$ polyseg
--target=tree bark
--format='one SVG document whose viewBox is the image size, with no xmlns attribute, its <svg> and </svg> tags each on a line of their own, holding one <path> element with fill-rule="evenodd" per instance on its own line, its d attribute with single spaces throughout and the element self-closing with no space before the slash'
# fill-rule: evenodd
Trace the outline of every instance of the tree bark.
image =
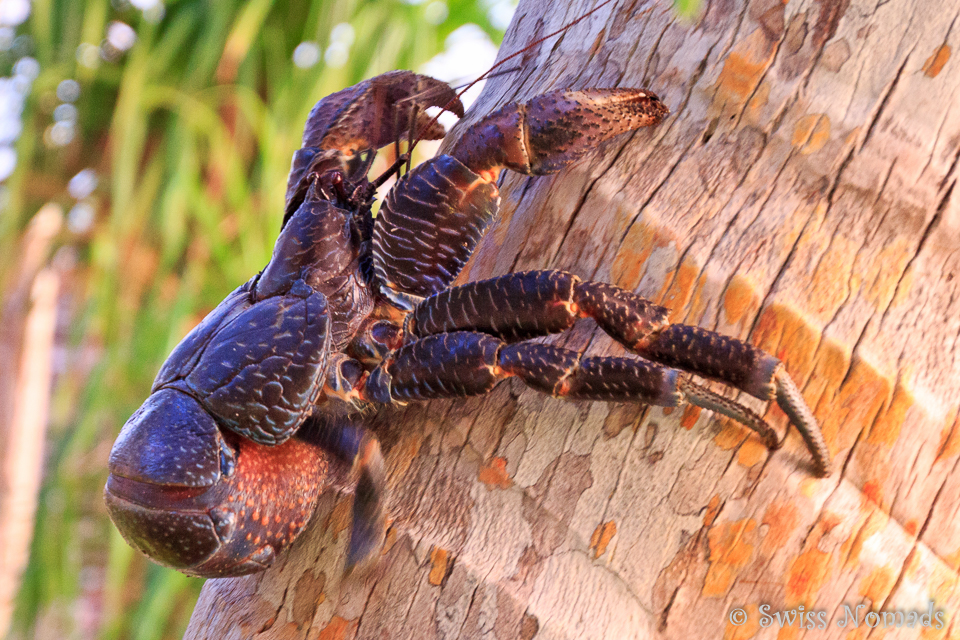
<svg viewBox="0 0 960 640">
<path fill-rule="evenodd" d="M 958 41 L 960 1 L 709 0 L 695 24 L 678 19 L 669 3 L 626 1 L 606 6 L 562 35 L 513 60 L 523 69 L 491 81 L 472 114 L 558 87 L 645 86 L 658 93 L 674 114 L 658 127 L 616 139 L 557 177 L 503 179 L 503 214 L 469 266 L 469 280 L 530 268 L 555 267 L 628 288 L 672 308 L 672 319 L 745 338 L 783 359 L 822 426 L 836 469 L 828 479 L 812 478 L 808 455 L 792 430 L 784 448 L 771 454 L 742 427 L 704 411 L 555 401 L 511 382 L 484 397 L 383 412 L 374 422 L 388 455 L 393 523 L 384 557 L 371 574 L 339 582 L 351 509 L 348 496 L 326 496 L 310 529 L 271 570 L 261 575 L 206 583 L 186 637 L 341 638 L 634 638 L 797 637 L 802 623 L 824 637 L 847 636 L 859 615 L 858 638 L 896 618 L 865 618 L 866 611 L 943 611 L 943 630 L 936 619 L 905 616 L 891 637 L 939 636 L 960 633 L 957 570 L 960 563 L 960 420 L 960 287 L 960 197 L 954 193 L 960 156 L 960 67 L 949 58 Z M 522 2 L 502 48 L 501 57 L 560 27 L 595 5 Z M 555 342 L 601 354 L 621 351 L 591 323 L 583 323 Z M 769 613 L 803 609 L 808 615 L 782 631 L 777 618 L 761 616 L 763 604 Z M 782 430 L 786 418 L 774 407 L 766 416 Z"/>
</svg>

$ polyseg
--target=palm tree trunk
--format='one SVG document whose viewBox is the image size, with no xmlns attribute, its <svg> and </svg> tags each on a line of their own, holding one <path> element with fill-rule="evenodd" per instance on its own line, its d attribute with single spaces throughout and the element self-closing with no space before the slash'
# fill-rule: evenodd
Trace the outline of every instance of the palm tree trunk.
<svg viewBox="0 0 960 640">
<path fill-rule="evenodd" d="M 339 582 L 349 513 L 349 498 L 328 496 L 304 539 L 266 575 L 207 582 L 186 637 L 264 637 L 667 638 L 776 637 L 788 619 L 761 615 L 805 609 L 788 634 L 823 623 L 825 638 L 848 634 L 856 614 L 862 633 L 893 618 L 865 618 L 869 610 L 916 612 L 915 625 L 939 623 L 928 607 L 943 611 L 946 626 L 959 611 L 960 509 L 960 348 L 960 197 L 955 192 L 960 145 L 960 66 L 949 58 L 960 37 L 960 1 L 708 0 L 697 22 L 680 20 L 669 3 L 620 0 L 509 63 L 522 69 L 489 82 L 473 114 L 557 87 L 643 86 L 654 90 L 674 112 L 661 126 L 615 140 L 561 175 L 537 178 L 509 175 L 503 182 L 503 214 L 469 266 L 470 280 L 522 269 L 555 267 L 634 290 L 673 309 L 672 319 L 747 339 L 783 359 L 821 423 L 837 469 L 829 479 L 813 479 L 801 440 L 792 431 L 783 449 L 772 454 L 742 428 L 707 412 L 556 401 L 507 383 L 486 397 L 416 406 L 379 415 L 376 426 L 388 453 L 394 522 L 385 556 L 368 578 Z M 592 0 L 567 4 L 523 1 L 506 38 L 501 57 L 558 28 L 594 6 Z M 618 349 L 589 322 L 559 341 L 600 354 Z M 766 416 L 783 430 L 786 418 L 773 408 Z"/>
</svg>

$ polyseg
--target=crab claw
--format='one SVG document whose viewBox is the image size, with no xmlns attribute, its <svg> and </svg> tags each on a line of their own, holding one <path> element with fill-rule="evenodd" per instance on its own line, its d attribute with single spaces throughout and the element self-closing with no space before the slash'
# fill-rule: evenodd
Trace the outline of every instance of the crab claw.
<svg viewBox="0 0 960 640">
<path fill-rule="evenodd" d="M 295 539 L 312 515 L 318 494 L 327 486 L 327 457 L 323 450 L 293 438 L 273 448 L 231 435 L 228 442 L 213 418 L 194 398 L 173 389 L 163 389 L 150 396 L 141 408 L 127 421 L 111 452 L 104 500 L 111 518 L 128 543 L 157 562 L 190 575 L 209 577 L 237 576 L 263 570 Z"/>
<path fill-rule="evenodd" d="M 554 173 L 582 156 L 605 140 L 639 128 L 658 124 L 669 114 L 669 110 L 654 93 L 643 89 L 619 88 L 613 89 L 558 90 L 540 95 L 526 102 L 509 103 L 477 122 L 464 132 L 449 153 L 476 173 L 495 179 L 501 169 L 507 168 L 529 175 L 542 175 Z"/>
<path fill-rule="evenodd" d="M 302 147 L 314 147 L 321 150 L 338 149 L 345 157 L 369 149 L 377 149 L 393 142 L 408 131 L 414 117 L 417 125 L 416 134 L 421 139 L 440 139 L 445 133 L 443 127 L 424 112 L 427 107 L 438 107 L 462 117 L 464 108 L 454 90 L 444 82 L 408 71 L 396 71 L 378 76 L 331 95 L 318 102 L 312 110 L 305 125 Z"/>
<path fill-rule="evenodd" d="M 309 114 L 304 131 L 301 148 L 294 155 L 288 181 L 286 204 L 287 218 L 303 198 L 306 187 L 304 181 L 309 173 L 341 168 L 349 177 L 368 168 L 356 155 L 369 150 L 376 150 L 406 136 L 411 129 L 418 139 L 441 139 L 446 130 L 425 111 L 429 107 L 437 107 L 463 117 L 464 108 L 455 91 L 445 83 L 429 77 L 402 70 L 380 75 L 326 97 L 317 103 Z"/>
</svg>

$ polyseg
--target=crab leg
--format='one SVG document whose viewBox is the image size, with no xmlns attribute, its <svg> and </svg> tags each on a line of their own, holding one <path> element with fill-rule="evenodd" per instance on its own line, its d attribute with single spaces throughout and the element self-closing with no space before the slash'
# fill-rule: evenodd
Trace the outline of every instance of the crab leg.
<svg viewBox="0 0 960 640">
<path fill-rule="evenodd" d="M 373 402 L 386 403 L 469 396 L 487 393 L 499 382 L 507 377 L 518 376 L 529 386 L 542 392 L 572 399 L 645 402 L 665 406 L 677 406 L 681 401 L 678 372 L 639 359 L 604 357 L 583 358 L 576 352 L 547 345 L 528 343 L 509 345 L 498 338 L 483 333 L 457 331 L 425 337 L 399 349 L 370 373 L 361 393 Z"/>
<path fill-rule="evenodd" d="M 635 353 L 654 362 L 720 381 L 763 400 L 776 400 L 800 432 L 813 456 L 818 473 L 828 475 L 830 457 L 817 423 L 779 360 L 746 342 L 697 327 L 668 323 L 667 310 L 633 293 L 608 284 L 585 281 L 563 271 L 534 271 L 513 274 L 452 288 L 424 300 L 415 307 L 408 317 L 405 329 L 417 338 L 454 331 L 480 331 L 511 341 L 567 330 L 579 318 L 592 317 L 606 333 Z M 746 408 L 729 400 L 721 404 L 716 395 L 706 396 L 701 387 L 686 394 L 693 403 L 723 412 L 746 424 L 752 419 Z"/>
<path fill-rule="evenodd" d="M 529 387 L 555 397 L 595 401 L 639 402 L 669 407 L 677 406 L 686 400 L 723 411 L 758 432 L 770 449 L 778 446 L 777 436 L 758 415 L 682 378 L 679 371 L 636 358 L 608 357 L 584 357 L 578 352 L 548 345 L 524 342 L 512 345 L 484 333 L 456 331 L 426 337 L 400 348 L 372 372 L 361 392 L 367 400 L 383 403 L 401 403 L 409 401 L 468 396 L 487 393 L 499 382 L 509 377 L 517 376 Z"/>
<path fill-rule="evenodd" d="M 443 290 L 455 279 L 498 212 L 500 200 L 496 180 L 504 168 L 532 175 L 555 173 L 609 138 L 641 127 L 655 125 L 668 114 L 668 110 L 653 93 L 640 89 L 590 89 L 579 91 L 554 91 L 523 102 L 511 102 L 468 128 L 448 152 L 423 163 L 402 178 L 386 198 L 373 227 L 373 263 L 382 293 L 398 306 L 408 309 L 423 297 Z"/>
<path fill-rule="evenodd" d="M 328 417 L 324 419 L 312 419 L 303 426 L 297 438 L 318 446 L 341 460 L 353 464 L 352 476 L 356 478 L 354 493 L 353 522 L 346 566 L 348 572 L 360 563 L 372 556 L 382 545 L 385 526 L 386 471 L 378 440 L 368 429 L 345 419 Z"/>
</svg>

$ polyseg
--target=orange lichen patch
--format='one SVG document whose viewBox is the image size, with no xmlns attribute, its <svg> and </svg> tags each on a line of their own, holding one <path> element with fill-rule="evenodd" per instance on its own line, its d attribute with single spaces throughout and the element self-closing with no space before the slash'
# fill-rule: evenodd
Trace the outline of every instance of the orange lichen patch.
<svg viewBox="0 0 960 640">
<path fill-rule="evenodd" d="M 598 525 L 591 536 L 590 549 L 593 550 L 593 558 L 598 558 L 605 553 L 607 547 L 610 541 L 617 532 L 617 528 L 615 522 L 611 520 Z"/>
<path fill-rule="evenodd" d="M 724 523 L 712 527 L 708 533 L 709 557 L 710 566 L 706 575 L 702 592 L 703 597 L 722 597 L 727 594 L 740 572 L 747 564 L 753 555 L 756 521 L 752 519 L 745 519 L 739 521 Z"/>
<path fill-rule="evenodd" d="M 819 342 L 819 333 L 793 308 L 776 303 L 768 306 L 761 313 L 751 339 L 752 343 L 783 361 L 792 375 L 796 374 L 795 379 L 801 378 L 813 368 L 813 358 Z"/>
<path fill-rule="evenodd" d="M 799 494 L 811 499 L 817 492 L 820 486 L 819 479 L 813 478 L 806 478 L 800 481 Z"/>
<path fill-rule="evenodd" d="M 805 290 L 806 298 L 803 307 L 821 318 L 832 317 L 848 298 L 853 288 L 851 283 L 855 280 L 857 271 L 855 263 L 858 247 L 852 240 L 838 234 L 832 238 L 829 246 L 820 258 Z"/>
<path fill-rule="evenodd" d="M 490 489 L 497 487 L 504 489 L 511 487 L 513 483 L 507 474 L 506 469 L 506 459 L 501 457 L 496 457 L 491 460 L 489 464 L 481 467 L 478 473 L 478 480 L 486 485 Z"/>
<path fill-rule="evenodd" d="M 905 420 L 907 410 L 914 404 L 914 399 L 912 394 L 899 380 L 894 389 L 892 400 L 885 410 L 881 413 L 871 426 L 867 438 L 868 443 L 888 446 L 892 446 L 898 439 Z"/>
<path fill-rule="evenodd" d="M 862 131 L 862 127 L 859 126 L 854 128 L 848 133 L 844 139 L 844 146 L 847 147 L 854 145 L 858 139 Z"/>
<path fill-rule="evenodd" d="M 731 450 L 739 446 L 747 437 L 747 429 L 731 419 L 723 417 L 717 420 L 723 424 L 721 431 L 714 437 L 714 442 L 721 450 Z"/>
<path fill-rule="evenodd" d="M 726 321 L 731 324 L 739 324 L 746 317 L 752 316 L 759 304 L 760 299 L 757 294 L 756 289 L 751 279 L 745 275 L 735 274 L 731 279 L 723 295 L 723 306 L 725 313 Z"/>
<path fill-rule="evenodd" d="M 632 291 L 640 284 L 644 271 L 644 267 L 653 251 L 666 247 L 677 242 L 676 235 L 666 229 L 638 221 L 630 227 L 614 258 L 611 273 L 613 284 Z"/>
<path fill-rule="evenodd" d="M 419 451 L 423 441 L 422 436 L 415 434 L 405 434 L 400 441 L 391 451 L 392 462 L 396 469 L 395 476 L 401 478 L 405 475 Z"/>
<path fill-rule="evenodd" d="M 340 500 L 331 511 L 324 524 L 324 530 L 332 530 L 333 541 L 336 541 L 341 533 L 347 529 L 350 525 L 352 520 L 352 506 L 350 500 Z"/>
<path fill-rule="evenodd" d="M 739 625 L 733 624 L 727 615 L 727 622 L 723 637 L 723 640 L 747 640 L 753 637 L 759 632 L 761 615 L 759 611 L 759 605 L 753 604 L 742 607 L 746 614 L 744 623 Z"/>
<path fill-rule="evenodd" d="M 788 607 L 815 601 L 820 588 L 825 584 L 831 572 L 831 553 L 819 550 L 820 539 L 843 521 L 839 515 L 829 512 L 824 512 L 823 516 L 807 539 L 807 548 L 792 561 L 786 575 L 784 604 Z"/>
<path fill-rule="evenodd" d="M 816 355 L 812 375 L 813 379 L 819 381 L 824 387 L 832 393 L 836 393 L 845 377 L 850 365 L 850 353 L 847 347 L 831 339 L 826 339 L 821 344 Z"/>
<path fill-rule="evenodd" d="M 707 277 L 706 273 L 702 272 L 694 285 L 692 294 L 690 298 L 689 307 L 689 317 L 695 319 L 699 319 L 703 317 L 706 311 L 708 303 L 708 299 L 704 294 Z"/>
<path fill-rule="evenodd" d="M 817 594 L 827 579 L 830 573 L 830 554 L 819 550 L 813 546 L 795 558 L 788 569 L 785 590 L 785 604 L 791 607 L 800 603 L 815 601 Z"/>
<path fill-rule="evenodd" d="M 684 408 L 680 422 L 680 426 L 687 430 L 691 430 L 700 416 L 702 409 L 696 406 L 687 404 Z"/>
<path fill-rule="evenodd" d="M 914 254 L 908 240 L 904 238 L 897 238 L 888 243 L 870 263 L 854 270 L 854 289 L 858 286 L 858 273 L 863 273 L 862 279 L 870 284 L 862 293 L 865 299 L 873 304 L 878 311 L 882 311 L 890 304 L 901 285 L 901 277 Z"/>
<path fill-rule="evenodd" d="M 876 567 L 865 577 L 861 581 L 859 585 L 859 594 L 870 599 L 875 606 L 879 606 L 889 595 L 894 585 L 896 578 L 896 573 L 889 567 Z"/>
<path fill-rule="evenodd" d="M 882 502 L 883 492 L 879 481 L 875 480 L 868 480 L 863 484 L 862 491 L 863 495 L 871 502 L 878 506 L 882 507 Z"/>
<path fill-rule="evenodd" d="M 861 626 L 852 629 L 844 635 L 844 640 L 864 640 L 867 636 L 867 632 L 872 629 L 864 623 L 863 623 L 861 618 Z M 852 626 L 852 623 L 848 623 L 848 626 Z"/>
<path fill-rule="evenodd" d="M 806 155 L 814 153 L 822 148 L 830 138 L 831 126 L 829 118 L 824 114 L 809 114 L 800 118 L 796 124 L 792 139 L 792 144 L 799 148 L 800 153 Z"/>
<path fill-rule="evenodd" d="M 909 519 L 904 525 L 904 531 L 908 534 L 915 537 L 919 529 L 919 525 L 918 521 L 914 519 Z"/>
<path fill-rule="evenodd" d="M 937 603 L 946 603 L 949 598 L 953 597 L 958 582 L 957 575 L 949 568 L 944 563 L 936 561 L 931 561 L 930 576 L 927 582 L 931 598 Z"/>
<path fill-rule="evenodd" d="M 760 554 L 765 555 L 771 555 L 781 548 L 786 546 L 789 538 L 796 528 L 799 520 L 799 510 L 793 501 L 771 503 L 767 508 L 760 523 L 767 526 L 767 532 L 760 545 Z"/>
<path fill-rule="evenodd" d="M 764 108 L 768 105 L 771 89 L 771 85 L 766 82 L 761 82 L 751 98 L 750 98 L 744 113 L 744 120 L 751 124 L 756 124 L 765 123 L 764 116 Z"/>
<path fill-rule="evenodd" d="M 861 518 L 853 533 L 840 545 L 840 553 L 844 558 L 843 564 L 845 569 L 852 569 L 859 564 L 861 551 L 866 541 L 887 526 L 889 516 L 873 507 L 866 507 L 870 510 L 866 516 Z"/>
<path fill-rule="evenodd" d="M 943 560 L 949 567 L 955 571 L 960 567 L 960 547 L 957 550 L 950 554 L 943 556 Z"/>
<path fill-rule="evenodd" d="M 661 305 L 666 307 L 670 310 L 668 318 L 671 323 L 680 322 L 684 316 L 684 309 L 691 298 L 695 284 L 701 271 L 699 267 L 690 260 L 684 260 L 680 265 L 671 281 L 668 276 L 665 288 L 658 297 Z"/>
<path fill-rule="evenodd" d="M 757 438 L 748 437 L 739 450 L 737 460 L 740 465 L 748 468 L 752 467 L 766 459 L 768 452 L 767 447 Z"/>
<path fill-rule="evenodd" d="M 903 573 L 906 579 L 913 580 L 917 580 L 917 575 L 922 566 L 921 555 L 917 548 L 914 548 L 903 563 L 904 568 Z"/>
<path fill-rule="evenodd" d="M 396 529 L 388 523 L 381 555 L 387 555 L 396 543 L 398 537 Z"/>
<path fill-rule="evenodd" d="M 714 494 L 710 500 L 705 511 L 703 523 L 706 528 L 712 526 L 719 512 L 720 506 L 721 504 L 719 494 Z"/>
<path fill-rule="evenodd" d="M 906 302 L 911 292 L 914 279 L 914 270 L 912 266 L 908 266 L 901 277 L 899 285 L 895 289 L 894 295 L 890 303 L 890 307 L 896 307 Z"/>
<path fill-rule="evenodd" d="M 931 56 L 925 62 L 922 69 L 924 73 L 927 77 L 933 78 L 937 76 L 943 68 L 951 56 L 951 46 L 944 44 L 937 48 Z"/>
<path fill-rule="evenodd" d="M 792 625 L 781 627 L 778 631 L 777 636 L 777 640 L 794 640 L 799 637 L 800 627 L 797 621 L 796 626 Z"/>
<path fill-rule="evenodd" d="M 348 620 L 338 616 L 334 616 L 326 626 L 322 629 L 316 640 L 345 640 L 353 637 L 358 628 L 359 620 Z"/>
<path fill-rule="evenodd" d="M 950 417 L 941 433 L 936 462 L 950 458 L 960 452 L 960 415 L 957 415 L 957 410 L 955 407 L 950 413 Z"/>
<path fill-rule="evenodd" d="M 450 559 L 448 550 L 435 547 L 431 552 L 430 556 L 431 560 L 431 569 L 428 576 L 429 583 L 435 586 L 440 586 L 446 576 Z"/>
<path fill-rule="evenodd" d="M 853 363 L 840 388 L 835 395 L 824 393 L 819 402 L 815 415 L 822 420 L 821 428 L 828 445 L 835 444 L 830 450 L 834 451 L 851 446 L 858 433 L 872 422 L 890 396 L 893 386 L 888 378 L 882 376 L 870 365 L 858 358 Z"/>
<path fill-rule="evenodd" d="M 765 36 L 762 29 L 757 29 L 736 45 L 727 57 L 717 80 L 716 91 L 710 111 L 711 116 L 721 113 L 725 110 L 737 109 L 744 104 L 758 86 L 766 69 L 771 61 L 776 48 Z"/>
</svg>

